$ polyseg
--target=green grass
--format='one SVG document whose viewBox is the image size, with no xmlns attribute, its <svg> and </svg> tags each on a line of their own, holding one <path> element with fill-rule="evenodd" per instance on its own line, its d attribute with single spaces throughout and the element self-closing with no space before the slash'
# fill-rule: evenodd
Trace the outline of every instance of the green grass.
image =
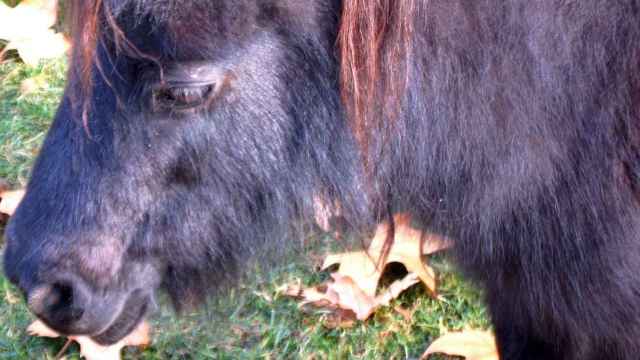
<svg viewBox="0 0 640 360">
<path fill-rule="evenodd" d="M 327 274 L 316 271 L 321 254 L 330 251 L 326 241 L 320 241 L 306 252 L 314 256 L 291 255 L 277 265 L 262 269 L 256 266 L 240 286 L 222 293 L 199 311 L 176 316 L 161 296 L 159 308 L 151 319 L 154 330 L 153 344 L 145 350 L 127 349 L 124 354 L 127 359 L 344 359 L 352 358 L 381 359 L 418 358 L 430 342 L 445 330 L 488 327 L 488 321 L 477 290 L 463 281 L 447 261 L 440 258 L 433 259 L 440 277 L 441 300 L 432 300 L 419 285 L 407 291 L 388 308 L 382 309 L 366 322 L 357 322 L 349 329 L 335 329 L 325 326 L 327 314 L 320 310 L 301 311 L 294 300 L 278 296 L 276 287 L 299 279 L 305 284 L 314 285 L 328 278 Z M 65 62 L 61 60 L 47 63 L 35 68 L 16 63 L 0 64 L 0 176 L 17 186 L 23 186 L 26 182 L 30 168 L 52 117 L 64 85 Z M 26 335 L 25 329 L 32 320 L 17 291 L 5 278 L 0 276 L 0 359 L 52 359 L 64 344 L 64 340 L 32 338 Z M 407 319 L 394 310 L 398 306 L 411 310 L 413 316 Z M 67 359 L 79 359 L 77 346 L 67 351 Z M 28 93 L 22 92 L 24 80 L 33 85 Z"/>
<path fill-rule="evenodd" d="M 62 89 L 64 85 L 65 61 L 57 60 L 35 68 L 8 62 L 0 65 L 0 177 L 6 179 L 15 184 L 25 185 L 32 162 L 40 146 L 62 93 Z"/>
</svg>

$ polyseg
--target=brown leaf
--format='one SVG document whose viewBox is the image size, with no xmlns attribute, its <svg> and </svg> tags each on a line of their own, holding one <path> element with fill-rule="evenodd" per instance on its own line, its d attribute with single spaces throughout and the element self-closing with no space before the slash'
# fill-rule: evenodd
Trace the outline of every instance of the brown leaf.
<svg viewBox="0 0 640 360">
<path fill-rule="evenodd" d="M 395 218 L 395 232 L 394 243 L 390 249 L 385 262 L 379 266 L 378 260 L 384 251 L 383 247 L 389 230 L 389 224 L 381 224 L 378 228 L 374 237 L 367 251 L 360 251 L 329 255 L 324 259 L 323 270 L 335 264 L 339 264 L 338 271 L 330 275 L 334 281 L 312 288 L 303 288 L 300 283 L 286 285 L 277 291 L 283 294 L 301 299 L 300 306 L 309 305 L 330 309 L 334 312 L 340 310 L 351 310 L 359 320 L 366 320 L 379 306 L 387 306 L 405 290 L 421 281 L 432 291 L 435 292 L 435 275 L 433 270 L 422 261 L 423 254 L 429 254 L 447 248 L 450 244 L 444 239 L 434 235 L 425 236 L 421 231 L 411 227 L 409 217 L 399 213 Z M 385 265 L 392 262 L 398 262 L 403 264 L 409 272 L 405 277 L 392 283 L 384 292 L 376 296 L 377 287 Z"/>
<path fill-rule="evenodd" d="M 421 358 L 425 360 L 429 358 L 430 355 L 438 353 L 454 356 L 459 356 L 463 357 L 467 360 L 499 360 L 499 357 L 493 333 L 486 331 L 469 330 L 461 332 L 450 332 L 441 337 L 431 344 Z"/>
<path fill-rule="evenodd" d="M 55 331 L 51 329 L 41 321 L 37 320 L 30 324 L 27 328 L 27 333 L 32 336 L 42 337 L 55 338 L 60 337 L 60 334 Z"/>
<path fill-rule="evenodd" d="M 336 310 L 328 314 L 323 318 L 322 325 L 329 329 L 334 329 L 338 328 L 343 329 L 352 328 L 356 323 L 356 315 L 353 311 L 349 310 L 340 309 L 336 309 Z"/>
<path fill-rule="evenodd" d="M 119 360 L 122 348 L 129 346 L 139 346 L 146 347 L 150 342 L 150 329 L 149 324 L 143 321 L 134 331 L 115 344 L 108 346 L 103 346 L 93 341 L 90 337 L 84 336 L 69 336 L 69 339 L 77 342 L 80 346 L 81 355 L 87 360 Z M 35 320 L 27 329 L 28 334 L 34 336 L 55 338 L 60 337 L 60 334 L 51 329 L 39 320 Z"/>
<path fill-rule="evenodd" d="M 14 191 L 10 191 L 0 192 L 0 213 L 6 214 L 8 215 L 12 215 L 17 207 L 24 196 L 25 192 L 24 190 L 16 190 Z"/>
<path fill-rule="evenodd" d="M 424 262 L 422 257 L 450 247 L 450 242 L 439 236 L 432 234 L 425 234 L 420 230 L 411 227 L 409 217 L 404 214 L 397 214 L 394 218 L 395 230 L 393 243 L 384 263 L 378 264 L 384 250 L 384 245 L 389 229 L 389 224 L 379 224 L 371 243 L 366 251 L 350 252 L 338 254 L 328 255 L 322 267 L 324 269 L 339 263 L 338 274 L 352 278 L 368 296 L 375 296 L 378 283 L 386 265 L 393 262 L 402 263 L 409 273 L 415 273 L 430 291 L 434 294 L 436 293 L 436 283 L 434 270 Z"/>
<path fill-rule="evenodd" d="M 280 287 L 276 291 L 286 296 L 297 298 L 302 300 L 300 306 L 303 306 L 307 304 L 319 302 L 326 300 L 333 304 L 335 303 L 335 299 L 331 299 L 331 294 L 327 295 L 325 286 L 323 291 L 318 287 L 307 288 L 303 288 L 299 281 L 294 284 L 288 284 Z"/>
<path fill-rule="evenodd" d="M 124 343 L 124 346 L 140 347 L 145 348 L 151 343 L 151 328 L 148 322 L 142 321 L 133 332 L 128 335 L 123 339 Z"/>
<path fill-rule="evenodd" d="M 24 62 L 31 65 L 37 65 L 40 59 L 58 57 L 63 55 L 69 46 L 63 35 L 55 33 L 51 28 L 55 23 L 57 16 L 57 0 L 25 0 L 13 9 L 0 2 L 0 38 L 9 41 L 4 50 L 16 49 Z"/>
<path fill-rule="evenodd" d="M 279 287 L 276 292 L 286 296 L 293 297 L 301 300 L 299 307 L 304 307 L 308 305 L 318 308 L 323 308 L 331 311 L 323 315 L 322 321 L 322 325 L 329 329 L 342 328 L 351 328 L 355 323 L 356 315 L 353 311 L 346 309 L 342 309 L 338 306 L 339 298 L 335 291 L 329 291 L 329 286 L 325 284 L 309 288 L 303 288 L 299 280 L 295 283 L 289 284 Z"/>
<path fill-rule="evenodd" d="M 394 281 L 384 292 L 376 297 L 376 303 L 380 306 L 388 306 L 392 300 L 396 298 L 404 291 L 410 287 L 416 284 L 420 281 L 418 274 L 412 273 L 408 273 L 405 277 L 399 280 Z"/>
<path fill-rule="evenodd" d="M 365 320 L 371 316 L 379 306 L 388 306 L 390 301 L 395 298 L 403 291 L 419 282 L 417 275 L 410 273 L 406 277 L 391 284 L 388 289 L 377 297 L 371 297 L 358 287 L 354 280 L 348 277 L 334 272 L 331 276 L 334 280 L 325 285 L 306 289 L 297 284 L 289 285 L 281 288 L 281 292 L 285 295 L 301 299 L 300 306 L 311 305 L 317 307 L 329 309 L 334 313 L 344 310 L 353 311 L 357 320 Z"/>
<path fill-rule="evenodd" d="M 374 311 L 378 305 L 376 299 L 371 297 L 363 292 L 354 281 L 354 280 L 347 276 L 343 276 L 337 273 L 330 274 L 334 280 L 333 282 L 327 285 L 327 294 L 333 295 L 330 297 L 336 300 L 334 304 L 343 309 L 351 310 L 355 313 L 358 320 L 366 320 Z"/>
<path fill-rule="evenodd" d="M 341 275 L 347 276 L 355 281 L 363 292 L 370 296 L 375 296 L 376 290 L 382 272 L 376 266 L 376 262 L 363 251 L 351 252 L 337 254 L 332 254 L 327 256 L 321 268 L 326 269 L 336 264 L 340 264 L 337 272 Z"/>
</svg>

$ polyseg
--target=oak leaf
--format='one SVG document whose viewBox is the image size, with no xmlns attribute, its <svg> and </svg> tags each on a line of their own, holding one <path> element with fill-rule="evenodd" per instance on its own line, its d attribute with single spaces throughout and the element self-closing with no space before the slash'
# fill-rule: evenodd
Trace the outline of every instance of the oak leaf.
<svg viewBox="0 0 640 360">
<path fill-rule="evenodd" d="M 494 336 L 490 331 L 469 330 L 459 332 L 450 332 L 439 338 L 431 344 L 421 358 L 424 360 L 428 359 L 430 355 L 438 353 L 453 356 L 463 357 L 467 360 L 499 360 L 499 356 Z"/>
<path fill-rule="evenodd" d="M 285 295 L 299 298 L 301 301 L 300 306 L 311 305 L 316 307 L 327 308 L 333 310 L 335 315 L 347 322 L 352 320 L 341 311 L 347 310 L 353 312 L 355 318 L 359 320 L 367 320 L 380 306 L 388 306 L 390 302 L 405 290 L 419 282 L 417 275 L 412 273 L 407 274 L 403 279 L 394 282 L 383 292 L 377 296 L 371 296 L 363 292 L 352 278 L 337 273 L 331 273 L 332 281 L 320 286 L 309 288 L 304 288 L 298 284 L 293 284 L 283 287 L 280 291 Z"/>
<path fill-rule="evenodd" d="M 150 328 L 147 322 L 142 322 L 134 331 L 115 344 L 108 346 L 104 346 L 97 343 L 87 336 L 68 336 L 69 340 L 77 342 L 80 346 L 81 355 L 87 360 L 119 360 L 121 351 L 124 347 L 131 346 L 147 346 L 150 342 Z M 32 336 L 56 338 L 62 335 L 51 329 L 40 320 L 36 320 L 27 328 L 27 332 Z"/>
<path fill-rule="evenodd" d="M 335 280 L 327 285 L 327 290 L 328 298 L 335 299 L 335 304 L 340 308 L 353 311 L 355 313 L 358 320 L 365 320 L 371 315 L 378 306 L 377 299 L 371 297 L 364 293 L 351 278 L 347 276 L 343 276 L 337 273 L 334 273 L 330 276 Z"/>
<path fill-rule="evenodd" d="M 300 283 L 287 285 L 278 291 L 286 295 L 301 299 L 300 306 L 311 305 L 332 310 L 331 317 L 334 324 L 350 324 L 352 319 L 344 316 L 346 310 L 359 320 L 365 320 L 371 316 L 375 310 L 382 306 L 387 306 L 405 290 L 421 281 L 435 294 L 435 273 L 423 260 L 423 256 L 448 248 L 450 243 L 445 239 L 434 235 L 428 235 L 410 226 L 410 218 L 404 214 L 397 214 L 394 218 L 394 240 L 387 252 L 384 247 L 388 236 L 389 224 L 380 224 L 367 250 L 328 255 L 325 260 L 322 268 L 326 269 L 332 265 L 339 264 L 338 271 L 331 274 L 332 281 L 315 287 L 303 288 Z M 393 261 L 403 264 L 409 273 L 404 278 L 393 282 L 385 291 L 376 295 L 377 288 L 385 266 Z M 378 261 L 386 251 L 385 261 Z"/>
<path fill-rule="evenodd" d="M 35 66 L 42 59 L 60 57 L 68 50 L 69 44 L 62 34 L 57 33 L 50 28 L 56 23 L 57 15 L 57 0 L 24 0 L 13 9 L 0 2 L 0 38 L 9 41 L 2 52 L 15 48 L 25 63 Z"/>
<path fill-rule="evenodd" d="M 384 246 L 390 227 L 387 223 L 379 225 L 371 242 L 366 251 L 350 252 L 328 255 L 325 260 L 322 268 L 326 269 L 339 263 L 338 274 L 351 277 L 364 293 L 370 296 L 375 296 L 379 281 L 386 265 L 395 262 L 403 264 L 408 272 L 416 274 L 431 293 L 436 294 L 436 279 L 434 270 L 423 261 L 423 256 L 435 253 L 450 247 L 449 241 L 442 237 L 432 234 L 426 234 L 420 230 L 411 227 L 409 217 L 405 214 L 397 214 L 394 218 L 394 241 L 383 263 L 379 261 L 385 250 Z"/>
</svg>

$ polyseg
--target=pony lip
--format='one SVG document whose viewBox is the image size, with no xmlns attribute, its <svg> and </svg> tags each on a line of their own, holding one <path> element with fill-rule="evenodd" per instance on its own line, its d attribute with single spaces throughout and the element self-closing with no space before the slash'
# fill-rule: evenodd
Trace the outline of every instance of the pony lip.
<svg viewBox="0 0 640 360">
<path fill-rule="evenodd" d="M 30 291 L 27 297 L 30 310 L 41 320 L 51 328 L 62 334 L 71 335 L 91 335 L 104 333 L 116 325 L 120 326 L 119 321 L 123 318 L 123 314 L 128 314 L 132 311 L 136 311 L 134 307 L 142 308 L 137 302 L 130 302 L 131 296 L 125 301 L 125 297 L 102 297 L 92 296 L 85 290 L 81 290 L 81 286 L 76 283 L 73 289 L 61 282 L 45 285 L 41 285 Z M 127 310 L 128 306 L 133 310 Z"/>
<path fill-rule="evenodd" d="M 111 345 L 116 343 L 128 335 L 142 322 L 149 311 L 150 305 L 153 303 L 150 295 L 146 294 L 140 290 L 136 290 L 129 297 L 116 317 L 102 330 L 97 334 L 90 335 L 92 339 L 99 344 L 104 345 Z"/>
</svg>

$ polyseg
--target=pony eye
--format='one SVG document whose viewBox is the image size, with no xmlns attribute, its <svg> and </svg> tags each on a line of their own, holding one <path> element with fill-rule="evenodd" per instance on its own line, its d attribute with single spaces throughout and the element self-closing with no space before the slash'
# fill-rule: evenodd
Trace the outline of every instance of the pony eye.
<svg viewBox="0 0 640 360">
<path fill-rule="evenodd" d="M 211 84 L 206 85 L 196 86 L 171 86 L 160 88 L 154 91 L 153 96 L 153 102 L 156 108 L 171 110 L 184 110 L 198 107 L 206 103 L 213 93 L 215 85 Z"/>
</svg>

